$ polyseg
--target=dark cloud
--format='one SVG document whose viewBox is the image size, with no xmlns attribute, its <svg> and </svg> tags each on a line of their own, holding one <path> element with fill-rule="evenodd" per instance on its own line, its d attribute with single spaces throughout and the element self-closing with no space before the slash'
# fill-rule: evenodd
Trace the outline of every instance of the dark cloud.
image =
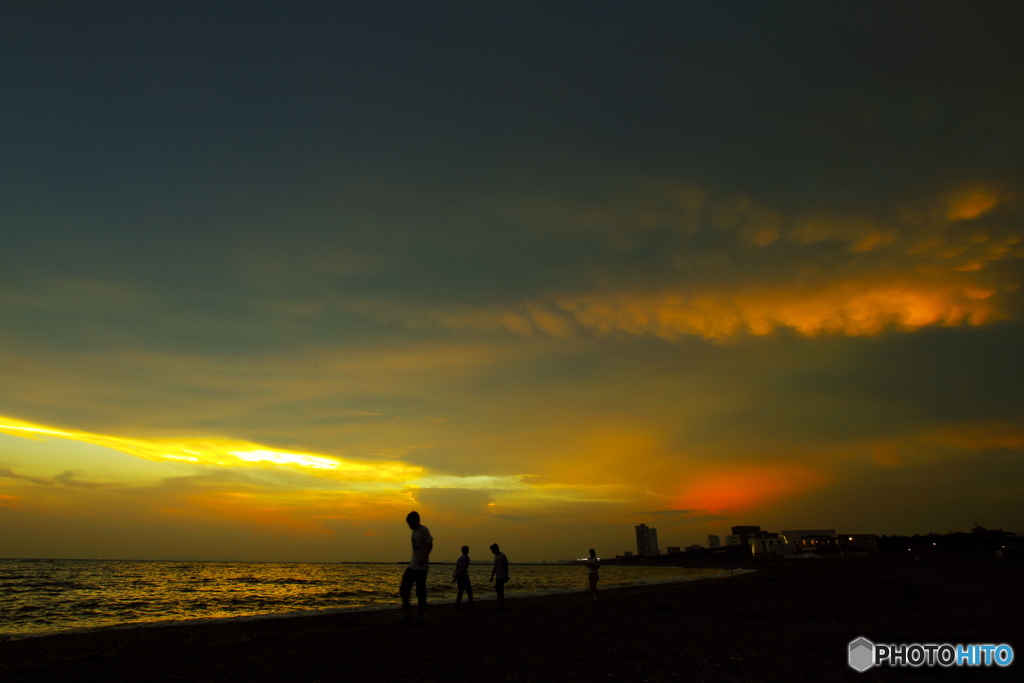
<svg viewBox="0 0 1024 683">
<path fill-rule="evenodd" d="M 55 482 L 53 478 L 31 476 L 27 475 L 21 475 L 14 472 L 9 467 L 0 467 L 0 477 L 5 478 L 26 481 L 34 484 L 46 486 L 53 486 Z"/>
<path fill-rule="evenodd" d="M 83 473 L 72 471 L 67 471 L 54 476 L 53 479 L 58 484 L 74 488 L 88 489 L 92 490 L 108 488 L 117 485 L 110 482 L 94 482 L 81 479 L 80 476 Z"/>
<path fill-rule="evenodd" d="M 1013 444 L 1019 430 L 1024 269 L 1024 101 L 1020 3 L 821 4 L 533 3 L 468 10 L 456 5 L 327 4 L 285 8 L 228 2 L 62 8 L 22 2 L 0 25 L 3 159 L 0 163 L 0 415 L 125 436 L 209 435 L 374 462 L 401 459 L 436 474 L 524 477 L 533 486 L 607 486 L 627 510 L 658 507 L 697 473 L 747 464 L 803 473 L 837 495 L 815 499 L 825 510 L 889 462 L 910 490 L 930 454 L 946 474 L 948 448 L 970 451 L 994 473 L 992 443 Z M 166 496 L 301 491 L 312 480 L 246 470 L 163 481 Z M 545 513 L 486 515 L 508 492 L 430 488 L 414 492 L 419 504 L 469 517 L 546 525 Z M 67 461 L 53 478 L 0 472 L 11 481 L 85 491 L 99 478 Z M 966 513 L 972 504 L 950 478 L 936 475 L 933 495 Z M 725 521 L 695 512 L 664 510 L 639 514 L 682 524 Z M 903 518 L 895 502 L 877 514 Z"/>
</svg>

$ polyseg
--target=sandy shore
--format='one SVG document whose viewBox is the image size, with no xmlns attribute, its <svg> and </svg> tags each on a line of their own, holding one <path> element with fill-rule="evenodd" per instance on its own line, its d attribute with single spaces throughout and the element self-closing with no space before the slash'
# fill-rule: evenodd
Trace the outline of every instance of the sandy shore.
<svg viewBox="0 0 1024 683">
<path fill-rule="evenodd" d="M 432 605 L 425 626 L 398 625 L 396 610 L 152 628 L 113 629 L 0 642 L 0 679 L 7 681 L 156 681 L 513 680 L 532 681 L 603 680 L 658 681 L 985 680 L 1018 681 L 1024 666 L 1024 566 L 1018 562 L 1000 564 L 989 555 L 935 554 L 920 568 L 909 557 L 885 555 L 868 560 L 802 560 L 736 577 L 604 591 L 595 603 L 583 593 L 509 600 L 510 612 L 498 613 L 494 602 L 482 602 L 475 611 Z M 872 669 L 860 675 L 847 667 L 846 644 L 860 635 L 876 642 L 1007 643 L 1014 647 L 1018 658 L 1010 668 Z"/>
</svg>

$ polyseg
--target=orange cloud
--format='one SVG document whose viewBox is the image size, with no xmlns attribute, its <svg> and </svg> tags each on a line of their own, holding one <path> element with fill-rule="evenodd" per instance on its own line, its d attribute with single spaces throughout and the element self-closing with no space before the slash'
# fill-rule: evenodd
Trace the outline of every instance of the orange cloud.
<svg viewBox="0 0 1024 683">
<path fill-rule="evenodd" d="M 999 312 L 991 299 L 996 290 L 948 282 L 850 280 L 823 284 L 819 287 L 766 286 L 729 292 L 713 292 L 684 294 L 671 292 L 623 293 L 600 297 L 591 296 L 560 300 L 557 305 L 583 327 L 605 334 L 615 331 L 674 339 L 687 335 L 696 335 L 712 339 L 722 339 L 740 334 L 764 335 L 781 328 L 793 329 L 804 335 L 837 334 L 860 336 L 877 334 L 888 328 L 912 330 L 931 325 L 979 325 L 1000 319 Z"/>
<path fill-rule="evenodd" d="M 6 507 L 16 509 L 20 509 L 19 503 L 22 499 L 20 497 L 2 494 L 0 494 L 0 507 Z"/>
<path fill-rule="evenodd" d="M 755 509 L 796 497 L 830 481 L 829 477 L 820 472 L 794 467 L 742 466 L 738 465 L 727 469 L 709 471 L 687 477 L 680 493 L 673 498 L 672 508 L 698 510 L 714 513 L 736 514 Z"/>
<path fill-rule="evenodd" d="M 556 297 L 547 302 L 536 302 L 510 309 L 476 310 L 458 315 L 420 312 L 420 320 L 453 329 L 494 330 L 505 329 L 521 336 L 549 335 L 565 338 L 582 329 L 604 335 L 618 332 L 671 339 L 694 335 L 717 341 L 744 334 L 759 336 L 788 328 L 808 337 L 829 334 L 870 337 L 889 329 L 910 331 L 929 326 L 978 326 L 1003 320 L 1007 315 L 998 304 L 999 288 L 959 280 L 944 270 L 932 275 L 891 278 L 871 276 L 810 284 L 795 283 L 744 285 L 716 289 L 638 290 Z M 973 261 L 950 270 L 968 273 L 982 269 L 980 263 Z M 1012 283 L 1000 288 L 1012 292 Z"/>
<path fill-rule="evenodd" d="M 956 221 L 969 220 L 976 218 L 992 210 L 999 202 L 998 196 L 990 190 L 984 189 L 974 189 L 962 191 L 953 196 L 949 201 L 946 217 L 950 220 Z"/>
</svg>

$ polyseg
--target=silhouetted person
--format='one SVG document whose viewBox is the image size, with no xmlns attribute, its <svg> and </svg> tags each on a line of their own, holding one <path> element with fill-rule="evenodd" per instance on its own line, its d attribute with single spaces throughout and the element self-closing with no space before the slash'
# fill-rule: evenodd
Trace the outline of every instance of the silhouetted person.
<svg viewBox="0 0 1024 683">
<path fill-rule="evenodd" d="M 461 548 L 462 554 L 457 560 L 453 576 L 453 580 L 457 583 L 458 592 L 456 602 L 456 608 L 459 610 L 464 592 L 467 596 L 468 602 L 471 608 L 475 608 L 471 584 L 468 570 L 470 565 L 469 549 L 468 545 Z"/>
<path fill-rule="evenodd" d="M 412 532 L 411 536 L 412 552 L 412 558 L 403 575 L 400 590 L 404 613 L 403 623 L 408 623 L 412 621 L 410 614 L 410 594 L 413 584 L 415 584 L 418 607 L 417 625 L 422 623 L 426 609 L 426 584 L 429 565 L 429 556 L 433 546 L 433 540 L 427 528 L 421 524 L 418 512 L 412 511 L 407 516 L 406 521 Z"/>
<path fill-rule="evenodd" d="M 490 579 L 490 581 L 494 582 L 498 600 L 498 610 L 504 610 L 504 588 L 509 579 L 509 569 L 507 556 L 500 551 L 498 544 L 494 543 L 489 547 L 495 557 Z"/>
<path fill-rule="evenodd" d="M 599 573 L 600 563 L 597 557 L 594 549 L 589 549 L 589 557 L 586 562 L 588 573 L 589 585 L 593 600 L 597 600 L 597 586 L 599 579 Z"/>
</svg>

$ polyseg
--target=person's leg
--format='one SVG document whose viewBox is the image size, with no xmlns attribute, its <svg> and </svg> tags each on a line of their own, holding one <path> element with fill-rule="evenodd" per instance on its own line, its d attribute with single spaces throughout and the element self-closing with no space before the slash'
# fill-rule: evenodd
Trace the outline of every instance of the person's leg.
<svg viewBox="0 0 1024 683">
<path fill-rule="evenodd" d="M 413 571 L 409 568 L 405 569 L 400 586 L 400 594 L 402 602 L 403 610 L 405 616 L 404 621 L 410 621 L 410 594 L 414 580 Z"/>
<path fill-rule="evenodd" d="M 456 608 L 460 607 L 464 591 L 465 591 L 465 579 L 463 576 L 459 576 L 456 581 L 457 585 L 457 589 Z"/>
<path fill-rule="evenodd" d="M 471 582 L 468 574 L 465 578 L 465 586 L 467 597 L 470 607 L 475 607 L 473 597 Z"/>
<path fill-rule="evenodd" d="M 416 581 L 416 592 L 418 604 L 419 620 L 422 621 L 427 607 L 426 598 L 426 592 L 427 570 L 417 570 L 415 579 Z"/>
<path fill-rule="evenodd" d="M 504 586 L 508 579 L 498 578 L 495 583 L 496 590 L 498 602 L 498 610 L 504 609 Z"/>
</svg>

